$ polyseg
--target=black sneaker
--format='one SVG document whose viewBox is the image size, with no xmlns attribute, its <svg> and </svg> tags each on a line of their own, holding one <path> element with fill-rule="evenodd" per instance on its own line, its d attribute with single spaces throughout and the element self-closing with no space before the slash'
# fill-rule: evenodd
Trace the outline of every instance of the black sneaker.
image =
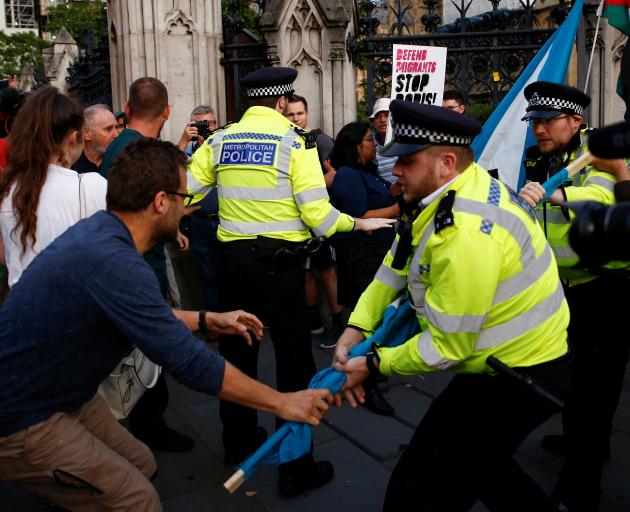
<svg viewBox="0 0 630 512">
<path fill-rule="evenodd" d="M 344 330 L 344 326 L 340 325 L 333 325 L 326 335 L 325 340 L 321 342 L 318 346 L 323 349 L 330 349 L 335 347 L 339 338 L 342 334 Z"/>
<path fill-rule="evenodd" d="M 243 447 L 240 447 L 236 449 L 225 448 L 224 463 L 227 465 L 233 466 L 239 464 L 260 447 L 267 439 L 268 435 L 267 430 L 263 427 L 257 427 L 256 432 L 255 441 Z"/>
<path fill-rule="evenodd" d="M 324 327 L 322 323 L 320 315 L 318 306 L 307 306 L 307 309 L 309 325 L 310 333 L 315 335 L 320 334 L 324 332 Z"/>
<path fill-rule="evenodd" d="M 154 450 L 170 452 L 183 452 L 191 450 L 194 446 L 194 441 L 193 439 L 170 428 L 167 427 L 157 433 L 135 435 L 138 439 Z"/>
<path fill-rule="evenodd" d="M 290 469 L 280 466 L 280 475 L 278 487 L 281 494 L 286 497 L 294 497 L 308 490 L 318 488 L 329 482 L 334 477 L 334 469 L 330 461 L 314 461 L 303 467 Z"/>
</svg>

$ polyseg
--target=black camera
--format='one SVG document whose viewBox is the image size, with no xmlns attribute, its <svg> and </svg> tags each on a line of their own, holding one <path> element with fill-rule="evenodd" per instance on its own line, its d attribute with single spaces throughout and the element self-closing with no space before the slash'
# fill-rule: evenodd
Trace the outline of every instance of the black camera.
<svg viewBox="0 0 630 512">
<path fill-rule="evenodd" d="M 567 205 L 577 214 L 569 231 L 569 241 L 571 246 L 580 258 L 580 266 L 595 267 L 611 261 L 630 261 L 630 202 L 620 202 L 627 201 L 627 197 L 620 197 L 616 188 L 615 195 L 620 204 L 612 206 L 606 206 L 594 201 L 577 202 Z M 625 158 L 630 157 L 630 123 L 622 122 L 604 128 L 593 130 L 589 137 L 589 149 L 595 156 L 603 158 Z"/>
<path fill-rule="evenodd" d="M 204 139 L 205 140 L 210 134 L 212 130 L 209 129 L 209 124 L 208 120 L 203 120 L 196 123 L 192 124 L 193 127 L 197 128 L 198 132 L 198 135 Z"/>
<path fill-rule="evenodd" d="M 594 201 L 576 202 L 567 205 L 577 213 L 569 232 L 569 241 L 571 246 L 580 258 L 580 266 L 591 267 L 600 266 L 610 261 L 630 261 L 630 202 L 611 206 L 606 206 Z"/>
</svg>

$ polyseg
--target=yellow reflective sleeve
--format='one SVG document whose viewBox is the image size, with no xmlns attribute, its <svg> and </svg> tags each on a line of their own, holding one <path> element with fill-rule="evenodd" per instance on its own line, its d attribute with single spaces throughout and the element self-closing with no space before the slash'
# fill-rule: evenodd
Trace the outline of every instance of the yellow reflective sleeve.
<svg viewBox="0 0 630 512">
<path fill-rule="evenodd" d="M 357 304 L 349 318 L 348 324 L 356 327 L 362 330 L 367 335 L 372 334 L 381 322 L 385 311 L 389 304 L 393 302 L 406 288 L 406 278 L 409 268 L 409 260 L 406 264 L 405 268 L 401 270 L 396 270 L 391 268 L 391 264 L 393 259 L 392 248 L 397 246 L 396 242 L 386 254 L 382 264 L 376 274 L 374 279 L 362 294 Z M 403 287 L 394 287 L 386 283 L 387 279 L 379 277 L 385 274 L 399 276 L 403 283 Z"/>
<path fill-rule="evenodd" d="M 591 200 L 599 202 L 606 205 L 611 205 L 615 203 L 614 194 L 614 185 L 616 182 L 616 178 L 610 174 L 592 167 L 589 167 L 585 176 L 581 177 L 583 186 L 569 186 L 564 189 L 566 195 L 567 201 L 578 201 Z"/>
<path fill-rule="evenodd" d="M 380 361 L 379 371 L 384 375 L 391 376 L 395 374 L 402 375 L 415 375 L 421 373 L 426 373 L 437 370 L 437 368 L 433 368 L 426 364 L 420 356 L 418 349 L 418 340 L 422 334 L 418 334 L 399 346 L 391 348 L 387 347 L 379 347 L 377 351 Z"/>
<path fill-rule="evenodd" d="M 212 139 L 208 139 L 204 143 L 193 155 L 189 163 L 187 170 L 187 183 L 188 193 L 195 195 L 190 204 L 196 203 L 205 197 L 216 183 L 216 174 L 213 168 L 213 152 L 210 143 Z"/>
<path fill-rule="evenodd" d="M 329 198 L 316 149 L 306 149 L 302 142 L 302 148 L 291 152 L 291 175 L 293 194 L 299 209 L 302 221 L 318 236 L 330 237 L 336 232 L 344 232 L 351 231 L 354 227 L 354 221 L 352 217 L 340 212 L 330 204 Z"/>
</svg>

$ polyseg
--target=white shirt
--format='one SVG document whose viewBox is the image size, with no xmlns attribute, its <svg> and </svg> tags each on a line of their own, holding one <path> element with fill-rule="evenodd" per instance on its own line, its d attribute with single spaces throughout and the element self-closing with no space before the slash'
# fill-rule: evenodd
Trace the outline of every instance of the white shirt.
<svg viewBox="0 0 630 512">
<path fill-rule="evenodd" d="M 15 188 L 15 183 L 0 205 L 0 234 L 2 238 L 9 277 L 9 286 L 13 286 L 19 279 L 23 271 L 38 254 L 67 229 L 82 218 L 81 213 L 79 190 L 79 176 L 75 171 L 51 164 L 48 169 L 48 174 L 41 191 L 37 210 L 36 243 L 27 247 L 23 256 L 21 255 L 20 228 L 13 233 L 17 220 L 12 207 L 12 201 Z M 83 209 L 86 217 L 106 208 L 107 181 L 97 173 L 86 173 L 82 175 L 81 184 L 85 201 Z"/>
</svg>

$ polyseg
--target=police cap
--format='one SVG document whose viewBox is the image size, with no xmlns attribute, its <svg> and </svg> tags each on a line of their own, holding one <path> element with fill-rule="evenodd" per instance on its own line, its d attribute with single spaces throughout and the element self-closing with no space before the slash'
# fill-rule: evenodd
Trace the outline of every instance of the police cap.
<svg viewBox="0 0 630 512">
<path fill-rule="evenodd" d="M 270 97 L 288 95 L 294 92 L 293 83 L 297 76 L 297 71 L 291 68 L 281 67 L 266 67 L 247 74 L 241 81 L 242 86 L 247 89 L 247 97 Z"/>
<path fill-rule="evenodd" d="M 561 84 L 544 81 L 539 81 L 529 84 L 524 91 L 524 95 L 528 102 L 525 115 L 521 120 L 536 119 L 548 119 L 557 117 L 563 114 L 583 116 L 584 111 L 589 105 L 591 101 L 589 96 L 575 88 Z"/>
<path fill-rule="evenodd" d="M 460 113 L 438 106 L 398 100 L 390 102 L 390 110 L 393 133 L 393 140 L 379 153 L 384 156 L 400 156 L 415 153 L 434 145 L 459 146 L 468 146 L 481 130 L 481 125 L 476 121 Z"/>
</svg>

